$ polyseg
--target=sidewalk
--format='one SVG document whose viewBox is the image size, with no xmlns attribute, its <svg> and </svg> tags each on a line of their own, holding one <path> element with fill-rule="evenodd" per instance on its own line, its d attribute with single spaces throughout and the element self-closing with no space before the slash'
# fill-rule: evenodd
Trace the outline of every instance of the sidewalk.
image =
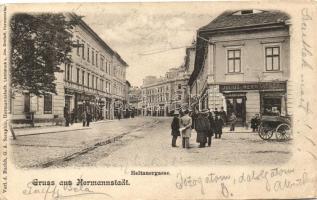
<svg viewBox="0 0 317 200">
<path fill-rule="evenodd" d="M 14 129 L 15 134 L 18 138 L 19 136 L 36 135 L 43 134 L 61 132 L 65 132 L 70 131 L 87 129 L 91 129 L 91 127 L 84 127 L 83 128 L 82 123 L 73 123 L 75 124 L 68 126 L 70 127 L 60 126 L 50 126 L 40 127 L 28 128 L 24 128 Z"/>
<path fill-rule="evenodd" d="M 90 127 L 84 127 L 82 126 L 82 122 L 78 122 L 73 124 L 68 127 L 64 126 L 48 126 L 36 127 L 32 127 L 20 128 L 14 129 L 15 134 L 18 138 L 20 136 L 37 135 L 44 134 L 61 132 L 65 132 L 79 130 L 91 129 L 91 125 Z M 112 119 L 114 120 L 100 120 L 95 122 L 91 122 L 90 125 L 107 123 L 111 122 L 118 121 L 117 119 Z M 119 121 L 123 121 L 131 118 L 124 118 Z"/>
<path fill-rule="evenodd" d="M 230 126 L 226 127 L 223 128 L 223 133 L 253 133 L 251 128 L 241 127 L 235 127 L 235 131 L 230 131 Z"/>
</svg>

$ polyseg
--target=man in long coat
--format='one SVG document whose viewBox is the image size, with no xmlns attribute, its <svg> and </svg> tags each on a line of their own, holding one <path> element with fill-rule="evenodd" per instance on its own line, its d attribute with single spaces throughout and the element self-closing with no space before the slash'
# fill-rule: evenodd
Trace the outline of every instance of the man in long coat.
<svg viewBox="0 0 317 200">
<path fill-rule="evenodd" d="M 210 125 L 210 129 L 208 133 L 207 134 L 207 141 L 209 148 L 211 145 L 211 141 L 213 134 L 214 136 L 215 128 L 215 120 L 212 112 L 210 110 L 208 117 Z"/>
<path fill-rule="evenodd" d="M 176 141 L 178 136 L 180 136 L 180 129 L 179 131 L 180 125 L 179 112 L 176 110 L 174 113 L 173 122 L 172 120 L 171 127 L 172 143 L 172 147 L 176 147 Z"/>
<path fill-rule="evenodd" d="M 210 125 L 208 117 L 208 110 L 205 110 L 200 113 L 199 113 L 198 117 L 196 121 L 196 126 L 195 130 L 197 131 L 197 137 L 196 142 L 200 143 L 200 147 L 199 145 L 200 148 L 206 147 L 205 146 L 207 142 L 207 135 L 209 131 L 210 133 Z"/>
<path fill-rule="evenodd" d="M 181 117 L 180 122 L 182 129 L 181 127 L 182 140 L 182 144 L 183 148 L 189 148 L 189 140 L 191 136 L 191 132 L 192 128 L 191 129 L 192 123 L 192 119 L 189 115 L 189 111 L 187 109 L 185 112 L 184 110 L 184 115 L 185 116 Z"/>
<path fill-rule="evenodd" d="M 223 125 L 224 125 L 222 118 L 218 115 L 215 117 L 215 138 L 221 138 Z"/>
</svg>

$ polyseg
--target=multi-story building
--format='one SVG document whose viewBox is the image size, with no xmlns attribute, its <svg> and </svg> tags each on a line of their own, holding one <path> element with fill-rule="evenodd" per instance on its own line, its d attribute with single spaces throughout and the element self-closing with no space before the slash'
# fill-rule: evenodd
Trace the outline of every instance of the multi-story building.
<svg viewBox="0 0 317 200">
<path fill-rule="evenodd" d="M 126 62 L 118 55 L 120 54 L 115 53 L 113 57 L 113 79 L 112 86 L 113 91 L 112 94 L 114 102 L 114 116 L 117 118 L 120 114 L 122 118 L 124 115 L 124 109 L 125 111 L 127 105 L 125 89 L 126 87 L 126 69 L 128 66 Z"/>
<path fill-rule="evenodd" d="M 197 41 L 195 63 L 195 68 L 189 80 L 189 84 L 192 97 L 196 97 L 200 109 L 207 108 L 217 108 L 224 107 L 229 116 L 234 111 L 241 123 L 248 122 L 253 115 L 257 113 L 264 113 L 269 110 L 277 111 L 281 114 L 289 114 L 292 103 L 290 98 L 292 87 L 292 83 L 288 80 L 290 76 L 290 49 L 289 16 L 283 12 L 277 11 L 251 10 L 238 10 L 225 12 L 205 26 L 200 28 L 197 33 Z"/>
<path fill-rule="evenodd" d="M 95 120 L 104 119 L 113 119 L 115 108 L 114 104 L 119 101 L 123 103 L 125 99 L 124 90 L 127 64 L 120 56 L 120 55 L 108 46 L 82 19 L 72 31 L 73 36 L 76 46 L 71 53 L 72 63 L 62 65 L 63 73 L 56 73 L 56 87 L 57 95 L 48 93 L 42 97 L 30 95 L 27 91 L 22 94 L 17 94 L 12 101 L 12 122 L 16 124 L 18 123 L 25 124 L 31 120 L 33 123 L 50 124 L 63 120 L 65 110 L 69 113 L 73 113 L 76 121 L 81 120 L 83 111 L 86 110 L 90 112 Z M 72 13 L 68 13 L 64 15 L 69 18 L 77 17 Z"/>
<path fill-rule="evenodd" d="M 134 113 L 135 116 L 140 115 L 141 115 L 142 109 L 142 92 L 140 87 L 131 87 L 129 91 L 129 104 L 131 109 Z"/>
<path fill-rule="evenodd" d="M 142 114 L 148 116 L 166 116 L 176 109 L 180 109 L 183 106 L 188 106 L 188 101 L 187 86 L 188 78 L 185 73 L 185 67 L 180 67 L 178 68 L 172 68 L 166 73 L 165 77 L 158 78 L 151 76 L 145 77 L 142 87 Z"/>
</svg>

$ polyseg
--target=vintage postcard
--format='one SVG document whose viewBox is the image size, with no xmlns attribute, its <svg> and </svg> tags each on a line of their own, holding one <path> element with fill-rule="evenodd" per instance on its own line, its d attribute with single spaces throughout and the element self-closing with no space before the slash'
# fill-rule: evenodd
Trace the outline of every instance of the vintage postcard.
<svg viewBox="0 0 317 200">
<path fill-rule="evenodd" d="M 4 4 L 0 6 L 0 56 L 1 182 L 1 200 L 118 199 L 282 199 L 317 198 L 317 169 L 316 96 L 317 74 L 316 3 L 308 1 L 235 1 L 207 2 L 144 2 L 56 3 Z"/>
</svg>

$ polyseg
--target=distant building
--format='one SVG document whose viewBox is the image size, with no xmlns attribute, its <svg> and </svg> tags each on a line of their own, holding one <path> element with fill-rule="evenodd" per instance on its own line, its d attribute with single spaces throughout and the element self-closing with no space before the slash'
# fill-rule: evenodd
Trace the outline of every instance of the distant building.
<svg viewBox="0 0 317 200">
<path fill-rule="evenodd" d="M 130 87 L 129 94 L 129 101 L 130 109 L 134 112 L 134 116 L 141 115 L 142 111 L 142 92 L 140 87 Z"/>
<path fill-rule="evenodd" d="M 189 92 L 187 85 L 189 77 L 188 69 L 182 66 L 178 68 L 172 68 L 167 72 L 164 77 L 157 78 L 152 76 L 148 77 L 145 77 L 142 87 L 142 115 L 149 116 L 167 116 L 176 110 L 178 110 L 185 107 L 188 108 L 189 98 Z"/>
<path fill-rule="evenodd" d="M 229 115 L 234 112 L 242 123 L 249 122 L 251 117 L 257 113 L 264 113 L 269 110 L 277 111 L 281 114 L 289 114 L 292 103 L 290 95 L 293 86 L 289 80 L 290 74 L 290 47 L 289 16 L 283 12 L 277 11 L 249 10 L 238 10 L 236 11 L 226 11 L 205 26 L 200 28 L 197 33 L 197 41 L 195 61 L 195 67 L 193 72 L 190 77 L 189 82 L 191 97 L 196 100 L 193 104 L 201 109 L 208 108 L 213 109 L 223 107 Z"/>
</svg>

